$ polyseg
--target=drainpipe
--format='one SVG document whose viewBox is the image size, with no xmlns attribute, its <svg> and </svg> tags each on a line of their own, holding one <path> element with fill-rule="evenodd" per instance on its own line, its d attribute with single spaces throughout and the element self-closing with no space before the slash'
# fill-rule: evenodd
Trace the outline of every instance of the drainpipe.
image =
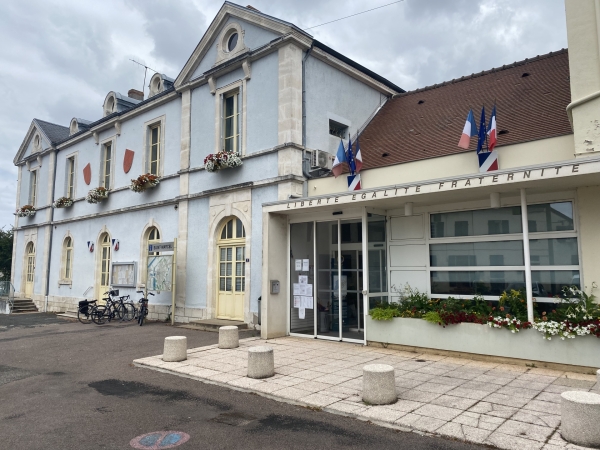
<svg viewBox="0 0 600 450">
<path fill-rule="evenodd" d="M 52 250 L 53 236 L 54 225 L 53 224 L 54 213 L 54 209 L 55 208 L 51 207 L 50 228 L 49 247 L 48 254 L 48 258 L 46 266 L 46 273 L 45 300 L 45 312 L 47 312 L 48 305 L 48 301 L 50 278 L 50 270 Z M 58 152 L 55 148 L 53 153 L 54 157 L 53 166 L 52 185 L 52 199 L 54 198 L 55 184 L 56 180 L 57 160 L 57 154 Z"/>
<path fill-rule="evenodd" d="M 302 169 L 303 175 L 305 179 L 303 183 L 303 197 L 308 197 L 308 184 L 307 180 L 313 177 L 308 174 L 307 167 L 309 160 L 306 151 L 306 90 L 305 71 L 306 61 L 310 54 L 312 50 L 313 46 L 311 45 L 302 60 L 302 144 L 303 148 Z"/>
</svg>

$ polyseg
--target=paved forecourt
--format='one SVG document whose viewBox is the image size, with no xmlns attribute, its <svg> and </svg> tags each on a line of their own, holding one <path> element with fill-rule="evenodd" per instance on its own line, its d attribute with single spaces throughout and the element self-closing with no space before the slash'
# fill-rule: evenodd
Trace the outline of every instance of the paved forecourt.
<svg viewBox="0 0 600 450">
<path fill-rule="evenodd" d="M 135 365 L 261 395 L 276 400 L 312 407 L 393 428 L 435 434 L 506 449 L 536 449 L 553 450 L 582 448 L 564 442 L 559 433 L 561 393 L 568 390 L 600 391 L 595 375 L 591 375 L 425 354 L 419 354 L 375 347 L 288 337 L 265 341 L 274 350 L 275 376 L 264 379 L 247 378 L 248 348 L 266 343 L 258 338 L 243 339 L 236 349 L 220 349 L 215 345 L 188 350 L 188 359 L 181 362 L 164 362 L 161 355 L 134 360 Z M 363 367 L 368 364 L 387 364 L 395 367 L 395 382 L 398 400 L 395 404 L 376 406 L 364 404 L 361 398 Z"/>
</svg>

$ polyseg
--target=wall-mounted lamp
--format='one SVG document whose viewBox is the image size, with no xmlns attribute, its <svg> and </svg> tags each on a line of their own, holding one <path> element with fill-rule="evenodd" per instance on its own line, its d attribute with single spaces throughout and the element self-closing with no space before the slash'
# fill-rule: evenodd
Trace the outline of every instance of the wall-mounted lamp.
<svg viewBox="0 0 600 450">
<path fill-rule="evenodd" d="M 501 207 L 500 197 L 500 193 L 496 192 L 490 194 L 490 200 L 491 208 L 497 209 Z"/>
<path fill-rule="evenodd" d="M 413 203 L 411 202 L 409 202 L 405 204 L 405 216 L 412 216 L 413 214 Z"/>
</svg>

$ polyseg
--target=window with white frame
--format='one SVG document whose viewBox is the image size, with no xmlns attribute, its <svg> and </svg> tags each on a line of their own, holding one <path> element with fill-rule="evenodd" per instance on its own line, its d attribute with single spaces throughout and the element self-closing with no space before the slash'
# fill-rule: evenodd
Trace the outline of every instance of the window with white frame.
<svg viewBox="0 0 600 450">
<path fill-rule="evenodd" d="M 161 123 L 155 123 L 157 124 L 150 125 L 148 129 L 148 143 L 147 172 L 155 176 L 159 176 L 161 153 Z"/>
<path fill-rule="evenodd" d="M 62 279 L 67 281 L 72 279 L 73 255 L 73 242 L 71 237 L 67 236 L 63 243 L 63 259 L 62 257 L 63 262 Z"/>
<path fill-rule="evenodd" d="M 223 94 L 222 115 L 222 145 L 224 150 L 227 151 L 240 153 L 240 114 L 239 89 L 225 94 Z"/>
<path fill-rule="evenodd" d="M 429 244 L 431 295 L 474 295 L 497 296 L 510 289 L 525 289 L 525 268 L 521 208 L 517 207 L 438 213 L 430 214 L 430 237 Z M 574 218 L 572 201 L 527 205 L 533 296 L 539 300 L 560 295 L 563 286 L 580 285 L 580 267 L 577 234 Z"/>
<path fill-rule="evenodd" d="M 74 191 L 75 187 L 75 156 L 67 158 L 67 178 L 66 193 L 66 197 L 70 199 L 74 199 L 75 193 Z"/>
<path fill-rule="evenodd" d="M 36 206 L 37 200 L 37 193 L 38 175 L 37 170 L 32 170 L 30 173 L 30 177 L 29 196 L 28 203 L 33 206 Z"/>
<path fill-rule="evenodd" d="M 111 167 L 113 155 L 113 146 L 112 141 L 107 143 L 103 144 L 102 165 L 102 171 L 101 186 L 108 190 L 110 189 L 111 175 Z"/>
</svg>

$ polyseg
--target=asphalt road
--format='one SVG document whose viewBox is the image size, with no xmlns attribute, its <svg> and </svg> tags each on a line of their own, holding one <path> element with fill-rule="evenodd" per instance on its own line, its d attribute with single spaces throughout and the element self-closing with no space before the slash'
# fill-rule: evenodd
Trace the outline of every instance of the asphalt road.
<svg viewBox="0 0 600 450">
<path fill-rule="evenodd" d="M 0 315 L 0 449 L 59 449 L 63 450 L 128 449 L 133 438 L 150 432 L 168 430 L 181 431 L 190 435 L 189 441 L 176 448 L 185 449 L 366 449 L 475 449 L 479 447 L 458 442 L 396 431 L 345 417 L 273 401 L 262 397 L 132 366 L 133 359 L 162 353 L 163 338 L 170 335 L 187 335 L 190 348 L 217 343 L 217 333 L 188 330 L 157 323 L 140 327 L 133 324 L 85 325 L 44 314 Z"/>
</svg>

